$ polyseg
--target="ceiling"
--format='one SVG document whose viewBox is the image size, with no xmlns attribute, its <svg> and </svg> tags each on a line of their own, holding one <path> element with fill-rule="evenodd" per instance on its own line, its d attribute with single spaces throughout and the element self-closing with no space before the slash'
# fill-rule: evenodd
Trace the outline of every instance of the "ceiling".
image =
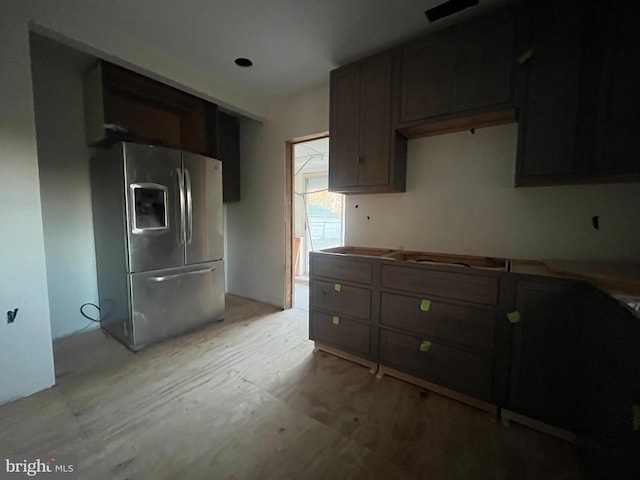
<svg viewBox="0 0 640 480">
<path fill-rule="evenodd" d="M 97 19 L 114 35 L 118 35 L 142 47 L 175 58 L 210 76 L 214 76 L 270 101 L 275 101 L 327 82 L 330 70 L 422 34 L 476 15 L 482 11 L 508 2 L 508 0 L 480 0 L 479 5 L 430 25 L 423 14 L 425 10 L 441 3 L 444 0 L 183 0 L 179 1 L 137 0 L 69 0 L 54 7 L 67 9 L 75 18 Z M 248 57 L 254 62 L 253 68 L 240 68 L 233 63 L 236 57 Z"/>
</svg>

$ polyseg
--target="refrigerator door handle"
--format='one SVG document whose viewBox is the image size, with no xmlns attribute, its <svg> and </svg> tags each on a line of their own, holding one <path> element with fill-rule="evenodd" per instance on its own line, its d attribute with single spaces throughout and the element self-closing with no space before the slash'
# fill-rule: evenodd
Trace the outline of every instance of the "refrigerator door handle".
<svg viewBox="0 0 640 480">
<path fill-rule="evenodd" d="M 184 182 L 182 170 L 180 168 L 176 168 L 176 172 L 179 194 L 180 224 L 178 229 L 178 244 L 183 246 L 184 240 L 184 235 L 185 213 L 185 199 Z"/>
<path fill-rule="evenodd" d="M 149 280 L 157 282 L 161 282 L 163 281 L 172 279 L 183 276 L 201 274 L 211 272 L 217 269 L 215 267 L 210 267 L 197 270 L 184 273 L 173 274 L 169 275 L 149 277 Z"/>
<path fill-rule="evenodd" d="M 186 200 L 187 222 L 187 234 L 186 232 L 187 243 L 191 243 L 193 235 L 193 212 L 192 197 L 191 178 L 189 170 L 185 168 L 184 170 L 186 190 Z"/>
</svg>

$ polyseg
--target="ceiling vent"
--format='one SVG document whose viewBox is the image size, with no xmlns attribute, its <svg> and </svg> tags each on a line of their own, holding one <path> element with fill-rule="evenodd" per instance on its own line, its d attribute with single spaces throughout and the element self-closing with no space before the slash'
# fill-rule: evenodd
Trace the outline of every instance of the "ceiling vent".
<svg viewBox="0 0 640 480">
<path fill-rule="evenodd" d="M 446 2 L 427 10 L 424 12 L 429 22 L 431 23 L 451 15 L 478 4 L 480 0 L 450 0 Z"/>
</svg>

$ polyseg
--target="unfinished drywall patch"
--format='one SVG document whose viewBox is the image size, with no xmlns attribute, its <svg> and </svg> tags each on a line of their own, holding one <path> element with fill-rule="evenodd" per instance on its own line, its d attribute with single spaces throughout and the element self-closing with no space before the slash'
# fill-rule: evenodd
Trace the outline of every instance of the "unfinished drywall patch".
<svg viewBox="0 0 640 480">
<path fill-rule="evenodd" d="M 640 212 L 636 207 L 640 192 L 640 184 L 623 184 L 514 188 L 513 181 L 518 124 L 512 124 L 476 130 L 474 135 L 464 132 L 411 140 L 408 145 L 406 194 L 352 195 L 346 197 L 346 243 L 351 245 L 399 248 L 451 253 L 537 259 L 554 258 L 620 260 L 640 258 Z M 598 215 L 599 230 L 593 228 L 591 218 Z"/>
</svg>

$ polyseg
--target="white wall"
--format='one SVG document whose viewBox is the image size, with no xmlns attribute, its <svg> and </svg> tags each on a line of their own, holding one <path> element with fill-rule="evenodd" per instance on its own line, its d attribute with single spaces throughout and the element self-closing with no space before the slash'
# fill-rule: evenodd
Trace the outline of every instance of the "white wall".
<svg viewBox="0 0 640 480">
<path fill-rule="evenodd" d="M 234 266 L 229 271 L 227 288 L 229 292 L 280 306 L 284 306 L 285 250 L 284 209 L 285 201 L 285 142 L 303 136 L 328 131 L 328 84 L 282 103 L 272 112 L 269 120 L 259 124 L 248 120 L 241 123 L 241 169 L 242 201 L 227 205 L 228 264 Z"/>
<path fill-rule="evenodd" d="M 45 260 L 31 84 L 28 33 L 24 10 L 19 2 L 9 9 L 7 0 L 0 3 L 0 182 L 0 266 L 2 273 L 0 277 L 0 366 L 0 403 L 31 394 L 54 384 L 53 360 L 45 268 Z M 14 308 L 20 308 L 15 323 L 8 326 L 4 312 Z"/>
<path fill-rule="evenodd" d="M 637 203 L 640 198 L 640 184 L 621 184 L 547 187 L 513 188 L 517 124 L 475 130 L 475 135 L 464 132 L 412 140 L 408 144 L 407 173 L 407 192 L 400 194 L 346 196 L 346 244 L 353 245 L 412 249 L 425 251 L 535 259 L 601 259 L 605 260 L 640 259 L 640 210 Z M 600 217 L 600 230 L 596 231 L 590 226 L 593 214 Z"/>
<path fill-rule="evenodd" d="M 45 40 L 33 42 L 31 50 L 40 187 L 42 209 L 51 328 L 54 340 L 84 329 L 98 328 L 100 324 L 90 322 L 80 315 L 79 308 L 85 302 L 98 303 L 98 299 L 90 181 L 89 176 L 89 159 L 92 153 L 86 145 L 84 125 L 82 76 L 84 64 L 76 60 L 66 49 Z M 96 310 L 90 307 L 85 312 L 94 317 L 98 316 Z"/>
</svg>

